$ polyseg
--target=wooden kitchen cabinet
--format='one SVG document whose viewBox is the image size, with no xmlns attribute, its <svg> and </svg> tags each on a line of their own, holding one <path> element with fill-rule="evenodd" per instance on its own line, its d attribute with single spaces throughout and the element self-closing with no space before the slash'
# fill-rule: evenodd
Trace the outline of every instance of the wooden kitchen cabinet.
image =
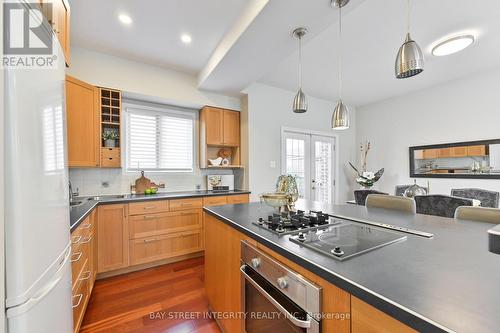
<svg viewBox="0 0 500 333">
<path fill-rule="evenodd" d="M 224 136 L 223 132 L 224 128 L 224 110 L 222 109 L 211 107 L 206 107 L 202 109 L 202 110 L 200 119 L 205 130 L 205 140 L 207 145 L 223 145 L 224 140 Z"/>
<path fill-rule="evenodd" d="M 485 156 L 486 154 L 486 146 L 484 145 L 476 145 L 474 146 L 468 146 L 467 149 L 467 155 L 470 156 Z"/>
<path fill-rule="evenodd" d="M 68 1 L 64 0 L 39 0 L 40 7 L 43 14 L 46 18 L 60 44 L 64 54 L 66 66 L 69 66 L 70 62 L 70 9 Z"/>
<path fill-rule="evenodd" d="M 455 157 L 466 157 L 468 152 L 467 146 L 460 146 L 458 147 L 452 147 L 452 156 Z"/>
<path fill-rule="evenodd" d="M 191 210 L 177 211 L 153 214 L 129 216 L 129 233 L 130 239 L 133 239 L 149 237 L 171 233 L 185 232 L 186 231 L 202 229 L 202 214 L 200 209 L 189 209 Z"/>
<path fill-rule="evenodd" d="M 231 150 L 230 166 L 216 166 L 219 167 L 241 167 L 240 162 L 240 112 L 213 107 L 205 106 L 200 113 L 200 168 L 214 167 L 208 164 L 208 159 L 216 159 L 221 148 L 223 148 Z"/>
<path fill-rule="evenodd" d="M 217 206 L 226 205 L 227 203 L 227 197 L 225 196 L 208 196 L 203 198 L 203 205 L 204 207 Z"/>
<path fill-rule="evenodd" d="M 98 273 L 101 273 L 127 267 L 129 266 L 129 243 L 128 204 L 111 204 L 98 207 Z"/>
<path fill-rule="evenodd" d="M 223 145 L 228 146 L 240 146 L 240 113 L 235 111 L 223 110 Z"/>
<path fill-rule="evenodd" d="M 351 296 L 351 318 L 352 326 L 351 333 L 384 333 L 388 332 L 409 333 L 417 333 L 417 331 L 409 327 L 368 304 L 353 296 Z"/>
<path fill-rule="evenodd" d="M 68 152 L 68 167 L 98 167 L 100 158 L 100 127 L 98 105 L 98 88 L 70 76 L 66 76 L 66 101 Z"/>
<path fill-rule="evenodd" d="M 423 150 L 423 159 L 435 159 L 439 157 L 439 149 L 427 149 Z"/>
<path fill-rule="evenodd" d="M 230 204 L 237 204 L 248 203 L 249 201 L 249 194 L 241 194 L 239 195 L 233 195 L 227 196 L 227 203 Z"/>
<path fill-rule="evenodd" d="M 212 310 L 218 312 L 236 313 L 242 311 L 241 297 L 240 258 L 240 240 L 247 238 L 242 234 L 208 214 L 204 213 L 205 229 L 205 283 L 207 296 Z M 233 333 L 243 332 L 243 320 L 236 318 L 221 318 L 220 323 L 224 331 Z"/>
</svg>

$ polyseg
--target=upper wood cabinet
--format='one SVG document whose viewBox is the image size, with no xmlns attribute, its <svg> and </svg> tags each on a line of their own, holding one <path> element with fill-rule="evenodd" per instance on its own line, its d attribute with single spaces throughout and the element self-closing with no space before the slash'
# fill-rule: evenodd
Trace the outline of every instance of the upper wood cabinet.
<svg viewBox="0 0 500 333">
<path fill-rule="evenodd" d="M 478 145 L 474 146 L 468 146 L 467 149 L 467 155 L 470 156 L 483 156 L 487 155 L 486 152 L 486 146 L 484 145 Z"/>
<path fill-rule="evenodd" d="M 98 106 L 99 100 L 98 88 L 70 76 L 66 76 L 66 102 L 68 149 L 68 167 L 98 167 L 100 164 L 100 127 Z"/>
<path fill-rule="evenodd" d="M 240 146 L 240 119 L 239 112 L 206 106 L 201 111 L 200 120 L 202 135 L 204 138 L 204 143 L 208 145 L 229 146 Z"/>
<path fill-rule="evenodd" d="M 225 110 L 211 107 L 206 107 L 202 109 L 201 116 L 201 122 L 204 127 L 205 131 L 205 140 L 206 144 L 211 145 L 222 145 L 224 138 L 223 130 L 224 126 L 224 111 Z"/>
<path fill-rule="evenodd" d="M 46 18 L 48 22 L 51 26 L 60 44 L 64 54 L 65 58 L 66 65 L 69 66 L 70 62 L 70 10 L 69 3 L 65 0 L 38 0 L 43 14 Z M 49 4 L 52 6 L 51 8 Z"/>
<path fill-rule="evenodd" d="M 126 267 L 129 265 L 129 235 L 128 208 L 128 204 L 112 204 L 98 207 L 98 273 L 101 273 Z"/>
<path fill-rule="evenodd" d="M 212 167 L 208 162 L 209 159 L 216 159 L 221 148 L 231 149 L 230 165 L 225 167 L 240 167 L 240 112 L 207 106 L 200 111 L 200 168 Z"/>
<path fill-rule="evenodd" d="M 239 112 L 224 110 L 223 113 L 223 144 L 227 146 L 240 146 L 240 114 Z"/>
</svg>

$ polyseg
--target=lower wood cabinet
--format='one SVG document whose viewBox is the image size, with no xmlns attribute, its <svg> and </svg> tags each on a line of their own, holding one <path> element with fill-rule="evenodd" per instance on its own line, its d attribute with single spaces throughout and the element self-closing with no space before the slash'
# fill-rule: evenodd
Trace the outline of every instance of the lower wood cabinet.
<svg viewBox="0 0 500 333">
<path fill-rule="evenodd" d="M 202 229 L 202 215 L 200 209 L 192 209 L 190 210 L 178 211 L 161 213 L 137 215 L 129 217 L 129 231 L 130 239 L 148 237 L 157 235 L 187 231 L 194 229 Z"/>
<path fill-rule="evenodd" d="M 227 196 L 227 204 L 237 204 L 248 203 L 249 201 L 249 194 L 242 194 L 238 195 L 231 195 Z"/>
<path fill-rule="evenodd" d="M 203 249 L 203 242 L 202 229 L 178 233 L 168 234 L 145 238 L 130 240 L 130 264 L 133 265 L 141 264 L 150 262 L 174 257 L 199 251 Z"/>
<path fill-rule="evenodd" d="M 418 332 L 368 304 L 353 296 L 351 296 L 351 307 L 352 329 L 352 333 L 384 333 L 388 332 L 409 333 L 416 333 Z"/>
<path fill-rule="evenodd" d="M 92 291 L 96 275 L 96 258 L 97 254 L 95 246 L 96 226 L 96 212 L 94 211 L 83 221 L 71 235 L 72 249 L 71 261 L 72 269 L 72 294 L 73 310 L 74 332 L 78 332 L 80 326 Z"/>
<path fill-rule="evenodd" d="M 103 205 L 98 207 L 98 273 L 101 273 L 126 267 L 129 265 L 129 244 L 128 204 L 111 204 L 109 205 Z"/>
</svg>

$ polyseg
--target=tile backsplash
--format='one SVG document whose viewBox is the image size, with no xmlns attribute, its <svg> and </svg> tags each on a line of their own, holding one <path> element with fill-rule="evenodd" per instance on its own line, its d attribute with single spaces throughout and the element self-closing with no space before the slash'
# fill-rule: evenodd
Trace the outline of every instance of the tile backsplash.
<svg viewBox="0 0 500 333">
<path fill-rule="evenodd" d="M 134 183 L 136 179 L 140 177 L 140 172 L 134 173 L 126 173 L 121 169 L 89 168 L 69 168 L 69 177 L 75 192 L 77 187 L 81 196 L 93 195 L 118 194 L 130 193 L 130 185 Z M 206 177 L 207 174 L 234 174 L 235 178 L 235 189 L 242 189 L 244 172 L 241 170 L 222 170 L 212 169 L 208 170 L 202 169 L 198 169 L 191 173 L 174 173 L 176 174 L 146 172 L 145 176 L 149 178 L 156 183 L 162 182 L 165 183 L 165 189 L 159 189 L 160 192 L 184 191 L 195 190 L 197 185 L 200 185 L 202 190 L 207 188 Z"/>
</svg>

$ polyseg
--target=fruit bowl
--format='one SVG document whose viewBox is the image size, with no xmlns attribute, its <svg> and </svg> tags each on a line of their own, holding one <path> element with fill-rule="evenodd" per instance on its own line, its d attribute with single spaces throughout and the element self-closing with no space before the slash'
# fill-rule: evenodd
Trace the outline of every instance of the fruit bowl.
<svg viewBox="0 0 500 333">
<path fill-rule="evenodd" d="M 265 192 L 260 195 L 261 202 L 263 202 L 267 205 L 275 208 L 279 208 L 288 205 L 290 201 L 290 196 L 283 192 Z"/>
</svg>

